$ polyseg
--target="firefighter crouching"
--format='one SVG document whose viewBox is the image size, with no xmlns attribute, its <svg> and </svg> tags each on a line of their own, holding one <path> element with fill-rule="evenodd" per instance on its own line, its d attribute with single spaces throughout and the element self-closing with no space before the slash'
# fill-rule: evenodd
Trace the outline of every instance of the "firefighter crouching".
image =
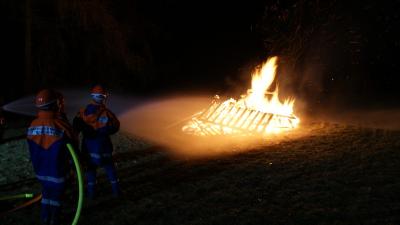
<svg viewBox="0 0 400 225">
<path fill-rule="evenodd" d="M 89 198 L 95 198 L 96 173 L 97 167 L 101 167 L 105 170 L 112 187 L 112 192 L 115 197 L 120 196 L 120 190 L 114 164 L 112 157 L 113 147 L 110 137 L 114 133 L 118 132 L 120 125 L 119 121 L 116 116 L 104 105 L 108 95 L 102 85 L 96 85 L 91 90 L 92 101 L 83 109 L 81 109 L 73 121 L 73 126 L 76 132 L 78 133 L 82 132 L 83 136 L 82 141 L 82 154 L 83 162 L 86 166 L 87 193 Z"/>
<path fill-rule="evenodd" d="M 38 93 L 35 100 L 35 104 L 38 110 L 37 118 L 32 121 L 27 133 L 27 140 L 31 159 L 36 176 L 42 186 L 41 215 L 41 220 L 42 224 L 59 224 L 60 212 L 62 204 L 62 200 L 66 185 L 67 178 L 71 168 L 69 162 L 70 158 L 66 143 L 76 144 L 76 139 L 74 135 L 72 126 L 66 121 L 57 116 L 58 109 L 57 102 L 57 93 L 46 88 Z"/>
</svg>

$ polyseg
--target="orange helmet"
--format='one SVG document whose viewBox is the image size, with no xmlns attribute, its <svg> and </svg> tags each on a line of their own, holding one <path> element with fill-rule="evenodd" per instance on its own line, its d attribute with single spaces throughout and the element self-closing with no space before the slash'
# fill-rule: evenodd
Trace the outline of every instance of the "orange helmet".
<svg viewBox="0 0 400 225">
<path fill-rule="evenodd" d="M 93 100 L 98 103 L 104 103 L 105 100 L 108 96 L 108 94 L 105 89 L 102 85 L 96 85 L 91 88 L 91 95 Z"/>
<path fill-rule="evenodd" d="M 107 93 L 105 89 L 102 85 L 96 84 L 98 85 L 94 85 L 91 89 L 91 94 L 100 94 L 107 95 Z"/>
<path fill-rule="evenodd" d="M 55 92 L 52 90 L 48 89 L 44 89 L 37 93 L 35 100 L 35 104 L 38 109 L 45 110 L 50 110 L 56 108 L 54 107 L 57 100 L 57 96 Z"/>
</svg>

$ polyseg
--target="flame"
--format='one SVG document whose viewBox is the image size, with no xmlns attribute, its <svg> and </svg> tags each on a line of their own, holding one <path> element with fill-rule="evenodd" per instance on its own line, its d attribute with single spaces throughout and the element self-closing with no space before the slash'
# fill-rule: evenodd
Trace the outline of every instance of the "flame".
<svg viewBox="0 0 400 225">
<path fill-rule="evenodd" d="M 248 94 L 240 99 L 239 103 L 249 108 L 264 112 L 272 113 L 276 114 L 289 116 L 293 113 L 294 99 L 286 99 L 282 104 L 280 101 L 278 95 L 278 88 L 277 86 L 273 92 L 267 92 L 270 88 L 276 76 L 277 62 L 277 57 L 272 57 L 263 64 L 261 68 L 257 68 L 252 75 L 252 87 L 248 90 Z M 266 97 L 266 94 L 271 96 L 270 98 Z"/>
<path fill-rule="evenodd" d="M 289 98 L 281 102 L 278 95 L 278 86 L 277 84 L 273 92 L 268 91 L 271 87 L 276 76 L 277 62 L 278 57 L 272 57 L 255 70 L 252 76 L 251 89 L 237 101 L 231 98 L 219 104 L 219 96 L 214 100 L 211 106 L 207 109 L 194 115 L 191 120 L 182 129 L 184 132 L 202 136 L 228 134 L 243 134 L 260 133 L 262 134 L 287 130 L 296 128 L 300 121 L 293 113 L 295 99 Z"/>
</svg>

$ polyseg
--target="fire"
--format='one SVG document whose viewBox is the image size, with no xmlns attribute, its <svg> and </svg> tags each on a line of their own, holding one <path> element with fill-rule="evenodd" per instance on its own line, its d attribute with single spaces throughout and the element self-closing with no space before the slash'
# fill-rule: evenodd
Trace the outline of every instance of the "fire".
<svg viewBox="0 0 400 225">
<path fill-rule="evenodd" d="M 277 62 L 277 57 L 271 57 L 261 67 L 257 68 L 252 75 L 251 89 L 247 90 L 247 94 L 241 96 L 239 100 L 231 99 L 221 102 L 218 95 L 208 108 L 194 115 L 191 119 L 182 129 L 185 133 L 201 136 L 218 135 L 233 135 L 264 134 L 283 131 L 293 129 L 297 127 L 300 121 L 293 113 L 293 109 L 295 100 L 292 97 L 281 102 L 278 95 L 278 88 L 277 84 L 273 92 L 269 91 L 276 76 Z"/>
</svg>

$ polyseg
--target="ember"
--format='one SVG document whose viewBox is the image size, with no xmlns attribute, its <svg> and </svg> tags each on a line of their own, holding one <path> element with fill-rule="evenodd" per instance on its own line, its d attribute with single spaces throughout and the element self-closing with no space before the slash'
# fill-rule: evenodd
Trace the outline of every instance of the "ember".
<svg viewBox="0 0 400 225">
<path fill-rule="evenodd" d="M 263 64 L 261 68 L 257 68 L 252 76 L 252 88 L 248 90 L 247 94 L 242 96 L 238 101 L 232 98 L 222 102 L 217 95 L 209 107 L 195 114 L 191 119 L 182 129 L 186 133 L 201 136 L 226 135 L 240 135 L 263 134 L 293 129 L 297 127 L 300 121 L 293 113 L 294 99 L 287 99 L 282 103 L 279 99 L 277 86 L 273 92 L 268 91 L 275 78 L 276 72 L 276 65 L 277 57 L 272 57 Z"/>
</svg>

